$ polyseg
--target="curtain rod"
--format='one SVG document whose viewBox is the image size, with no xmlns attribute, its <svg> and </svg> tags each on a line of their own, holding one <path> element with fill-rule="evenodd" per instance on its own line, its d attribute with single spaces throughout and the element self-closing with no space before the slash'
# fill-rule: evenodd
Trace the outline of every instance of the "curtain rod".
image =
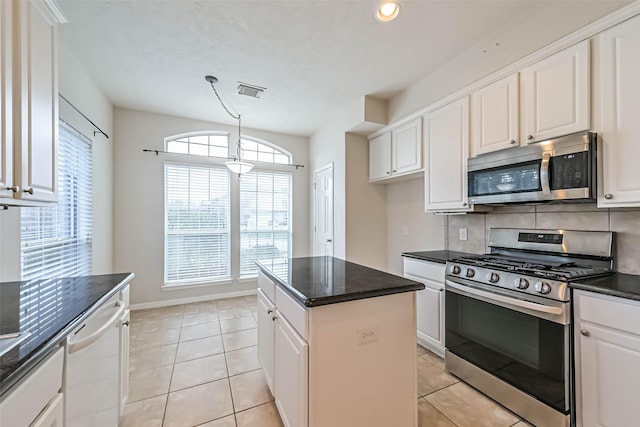
<svg viewBox="0 0 640 427">
<path fill-rule="evenodd" d="M 202 156 L 190 154 L 169 152 L 161 150 L 151 149 L 142 149 L 143 152 L 151 153 L 155 153 L 156 157 L 160 154 L 180 155 L 183 156 L 191 156 L 200 158 L 204 157 L 211 158 L 218 158 L 231 160 L 235 160 L 235 158 L 229 157 L 225 158 L 221 157 L 207 156 Z M 284 166 L 295 167 L 297 171 L 300 168 L 304 168 L 304 165 L 298 164 L 290 164 L 272 163 L 274 164 Z M 251 161 L 257 163 L 267 163 L 265 162 L 257 162 Z"/>
<path fill-rule="evenodd" d="M 77 108 L 68 100 L 61 94 L 59 94 L 59 97 L 63 100 L 72 108 L 77 112 L 93 126 L 98 131 L 94 131 L 94 136 L 98 133 L 102 134 L 103 135 L 109 140 L 109 136 L 100 128 L 84 114 Z"/>
</svg>

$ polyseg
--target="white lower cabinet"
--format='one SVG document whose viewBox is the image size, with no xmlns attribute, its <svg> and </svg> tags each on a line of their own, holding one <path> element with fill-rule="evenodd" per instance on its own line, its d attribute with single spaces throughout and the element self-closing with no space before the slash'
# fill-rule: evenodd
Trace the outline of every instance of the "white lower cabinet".
<svg viewBox="0 0 640 427">
<path fill-rule="evenodd" d="M 0 405 L 0 427 L 63 427 L 64 396 L 60 391 L 62 387 L 64 352 L 64 348 L 60 348 L 51 355 L 41 362 L 29 373 L 25 380 L 13 389 L 8 391 L 8 395 Z"/>
<path fill-rule="evenodd" d="M 409 258 L 404 258 L 404 277 L 425 284 L 425 289 L 416 292 L 417 330 L 417 341 L 437 354 L 444 356 L 444 287 L 445 265 L 437 263 Z"/>
<path fill-rule="evenodd" d="M 287 427 L 308 426 L 308 343 L 300 337 L 296 331 L 287 321 L 280 311 L 276 311 L 275 332 L 275 402 L 281 416 L 284 425 Z"/>
<path fill-rule="evenodd" d="M 274 380 L 274 351 L 275 329 L 275 308 L 273 304 L 260 288 L 258 290 L 257 295 L 258 337 L 257 349 L 259 362 L 263 370 L 267 384 L 271 392 L 275 395 Z"/>
<path fill-rule="evenodd" d="M 575 290 L 575 307 L 574 311 L 576 360 L 576 415 L 577 427 L 590 427 L 603 426 L 628 427 L 637 426 L 640 415 L 638 400 L 640 393 L 640 329 L 640 302 Z"/>
</svg>

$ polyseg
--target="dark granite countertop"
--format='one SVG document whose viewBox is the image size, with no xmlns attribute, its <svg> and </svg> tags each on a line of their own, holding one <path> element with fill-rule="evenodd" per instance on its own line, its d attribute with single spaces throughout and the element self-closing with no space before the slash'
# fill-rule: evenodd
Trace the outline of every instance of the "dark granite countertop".
<svg viewBox="0 0 640 427">
<path fill-rule="evenodd" d="M 424 284 L 333 257 L 304 257 L 302 258 L 276 259 L 257 262 L 261 270 L 289 294 L 305 306 L 310 307 L 356 300 L 424 289 Z"/>
<path fill-rule="evenodd" d="M 53 349 L 60 344 L 73 329 L 96 309 L 122 288 L 135 276 L 131 273 L 99 275 L 80 277 L 0 283 L 0 335 L 17 332 L 28 332 L 32 334 L 14 348 L 0 357 L 0 397 Z"/>
<path fill-rule="evenodd" d="M 619 273 L 614 273 L 612 275 L 580 280 L 569 284 L 570 288 L 594 292 L 602 294 L 636 300 L 640 300 L 640 275 L 634 275 Z"/>
<path fill-rule="evenodd" d="M 406 252 L 402 253 L 402 256 L 427 261 L 439 263 L 444 264 L 448 261 L 457 258 L 472 256 L 477 255 L 477 254 L 444 250 L 437 250 L 433 251 L 411 252 Z"/>
</svg>

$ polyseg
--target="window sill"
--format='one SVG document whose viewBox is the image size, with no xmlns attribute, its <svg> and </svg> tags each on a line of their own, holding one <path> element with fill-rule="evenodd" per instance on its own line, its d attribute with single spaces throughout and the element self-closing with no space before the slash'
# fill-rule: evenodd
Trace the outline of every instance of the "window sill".
<svg viewBox="0 0 640 427">
<path fill-rule="evenodd" d="M 164 291 L 173 291 L 177 290 L 197 288 L 208 287 L 212 287 L 224 285 L 228 285 L 233 284 L 233 280 L 229 278 L 215 281 L 199 282 L 194 282 L 176 283 L 178 282 L 170 283 L 166 283 L 160 287 Z"/>
<path fill-rule="evenodd" d="M 248 275 L 239 277 L 237 281 L 240 283 L 257 282 L 258 276 L 257 272 L 255 275 Z"/>
</svg>

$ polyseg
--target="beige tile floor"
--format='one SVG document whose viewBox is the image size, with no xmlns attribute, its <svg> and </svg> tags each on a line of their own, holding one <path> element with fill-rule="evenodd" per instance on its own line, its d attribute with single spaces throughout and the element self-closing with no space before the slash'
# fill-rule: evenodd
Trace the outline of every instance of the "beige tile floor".
<svg viewBox="0 0 640 427">
<path fill-rule="evenodd" d="M 135 311 L 131 314 L 130 387 L 129 402 L 120 421 L 120 427 L 270 427 L 283 426 L 257 360 L 256 345 L 256 296 L 235 298 L 154 309 Z M 420 427 L 524 427 L 529 425 L 510 412 L 445 371 L 443 360 L 418 345 L 418 403 Z"/>
</svg>

